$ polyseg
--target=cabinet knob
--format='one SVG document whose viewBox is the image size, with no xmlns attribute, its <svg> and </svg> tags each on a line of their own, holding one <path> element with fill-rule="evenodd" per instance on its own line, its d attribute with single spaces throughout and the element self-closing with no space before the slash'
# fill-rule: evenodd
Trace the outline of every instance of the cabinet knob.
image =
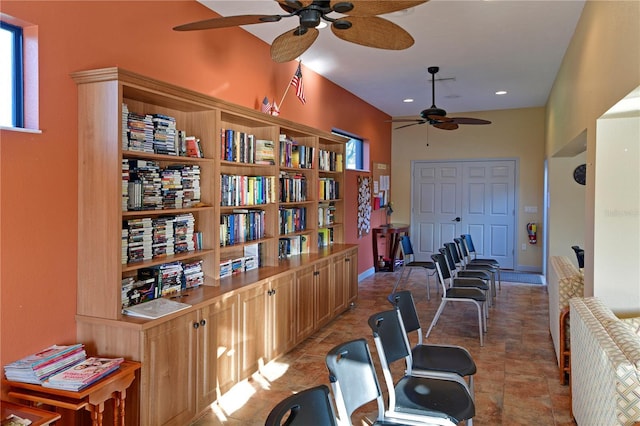
<svg viewBox="0 0 640 426">
<path fill-rule="evenodd" d="M 196 323 L 193 323 L 193 327 L 194 329 L 198 329 L 200 325 L 198 322 L 194 322 Z"/>
<path fill-rule="evenodd" d="M 274 289 L 272 290 L 270 291 L 272 291 L 272 295 L 275 295 L 276 294 L 276 290 Z"/>
<path fill-rule="evenodd" d="M 345 258 L 345 262 L 349 263 L 350 262 L 350 258 Z"/>
<path fill-rule="evenodd" d="M 199 324 L 201 325 L 199 326 L 204 326 L 206 325 L 206 321 L 207 320 L 203 319 L 201 320 L 200 320 Z"/>
</svg>

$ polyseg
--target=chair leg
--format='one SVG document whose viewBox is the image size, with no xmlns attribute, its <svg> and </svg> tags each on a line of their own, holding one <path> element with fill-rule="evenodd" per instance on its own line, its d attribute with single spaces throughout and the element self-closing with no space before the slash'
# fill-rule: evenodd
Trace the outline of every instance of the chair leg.
<svg viewBox="0 0 640 426">
<path fill-rule="evenodd" d="M 430 333 L 437 322 L 447 302 L 447 300 L 443 299 L 439 307 L 425 336 L 425 339 L 429 337 Z"/>
<path fill-rule="evenodd" d="M 426 283 L 427 291 L 427 299 L 429 302 L 431 298 L 430 293 L 430 276 L 428 270 L 426 270 L 427 280 L 427 285 Z"/>
<path fill-rule="evenodd" d="M 483 320 L 482 308 L 479 303 L 474 300 L 473 302 L 476 304 L 478 312 L 479 329 L 480 341 L 480 347 L 484 346 L 484 339 L 483 341 L 484 332 L 486 332 L 486 326 Z"/>
</svg>

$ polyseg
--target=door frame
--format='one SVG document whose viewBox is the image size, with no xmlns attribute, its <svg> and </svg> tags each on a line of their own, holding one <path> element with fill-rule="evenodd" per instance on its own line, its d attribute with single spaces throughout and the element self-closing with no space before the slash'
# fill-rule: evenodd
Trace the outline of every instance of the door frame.
<svg viewBox="0 0 640 426">
<path fill-rule="evenodd" d="M 432 160 L 411 160 L 411 174 L 410 213 L 410 235 L 414 235 L 415 225 L 413 220 L 414 202 L 414 174 L 417 163 L 445 164 L 446 163 L 481 162 L 504 161 L 514 161 L 514 215 L 513 250 L 513 258 L 514 270 L 520 270 L 519 260 L 518 239 L 520 233 L 519 228 L 520 224 L 519 209 L 519 180 L 520 175 L 519 170 L 519 157 L 493 157 L 489 158 L 438 159 Z"/>
</svg>

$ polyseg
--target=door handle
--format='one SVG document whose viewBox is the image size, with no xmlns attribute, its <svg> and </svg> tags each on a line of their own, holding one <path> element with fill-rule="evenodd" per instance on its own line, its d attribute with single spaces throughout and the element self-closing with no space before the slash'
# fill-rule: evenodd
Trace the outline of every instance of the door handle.
<svg viewBox="0 0 640 426">
<path fill-rule="evenodd" d="M 460 217 L 457 217 L 451 221 L 460 222 L 461 220 L 461 218 Z"/>
</svg>

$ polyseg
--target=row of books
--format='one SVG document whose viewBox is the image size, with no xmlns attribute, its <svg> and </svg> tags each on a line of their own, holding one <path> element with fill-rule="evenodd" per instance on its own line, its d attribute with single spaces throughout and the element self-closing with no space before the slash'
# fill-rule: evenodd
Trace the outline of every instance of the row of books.
<svg viewBox="0 0 640 426">
<path fill-rule="evenodd" d="M 319 170 L 324 171 L 328 171 L 343 172 L 343 154 L 331 151 L 320 150 L 318 159 L 319 165 Z"/>
<path fill-rule="evenodd" d="M 187 289 L 197 287 L 204 284 L 204 272 L 202 268 L 203 260 L 195 260 L 187 262 L 172 262 L 148 268 L 143 268 L 137 271 L 137 276 L 126 277 L 122 279 L 122 287 L 121 300 L 123 309 L 135 305 L 147 302 L 158 298 L 175 294 Z"/>
<path fill-rule="evenodd" d="M 122 103 L 122 120 L 121 124 L 122 132 L 122 151 L 132 151 L 177 156 L 204 157 L 199 139 L 194 136 L 187 136 L 187 132 L 176 128 L 176 118 L 161 114 L 142 114 L 129 111 L 128 104 Z"/>
<path fill-rule="evenodd" d="M 305 207 L 296 207 L 292 208 L 279 208 L 279 232 L 281 235 L 304 231 L 306 228 L 307 212 Z"/>
<path fill-rule="evenodd" d="M 221 214 L 220 219 L 220 246 L 222 247 L 260 239 L 265 237 L 265 212 L 261 210 L 235 209 L 231 214 Z"/>
<path fill-rule="evenodd" d="M 277 201 L 277 187 L 275 176 L 253 176 L 231 175 L 220 174 L 221 189 L 220 200 L 221 206 L 247 206 L 274 203 Z"/>
<path fill-rule="evenodd" d="M 221 154 L 221 159 L 227 161 L 243 163 L 273 165 L 275 164 L 274 147 L 274 141 L 256 138 L 255 135 L 231 129 L 221 129 L 220 138 Z"/>
<path fill-rule="evenodd" d="M 262 266 L 262 255 L 261 257 L 262 244 L 258 243 L 245 245 L 243 248 L 244 255 L 242 256 L 224 260 L 220 262 L 220 278 L 224 278 L 252 270 Z"/>
<path fill-rule="evenodd" d="M 280 171 L 279 182 L 280 202 L 302 202 L 307 200 L 307 181 L 305 175 L 298 173 L 293 173 Z"/>
<path fill-rule="evenodd" d="M 322 177 L 318 179 L 319 191 L 319 200 L 334 200 L 339 198 L 339 182 L 332 178 Z"/>
<path fill-rule="evenodd" d="M 282 167 L 299 168 L 304 168 L 309 169 L 313 168 L 314 153 L 315 148 L 299 144 L 295 140 L 291 139 L 282 133 L 280 136 L 280 164 Z"/>
<path fill-rule="evenodd" d="M 195 219 L 192 212 L 173 216 L 167 216 L 134 218 L 123 221 L 121 243 L 121 258 L 122 264 L 138 262 L 175 254 L 184 253 L 202 249 L 202 233 L 195 231 Z"/>
<path fill-rule="evenodd" d="M 332 204 L 321 204 L 318 208 L 318 225 L 320 228 L 333 225 L 334 221 L 336 207 Z"/>
<path fill-rule="evenodd" d="M 283 237 L 279 238 L 278 255 L 278 259 L 285 259 L 291 256 L 298 255 L 305 253 L 309 253 L 309 235 L 297 235 L 295 236 L 287 237 Z"/>
<path fill-rule="evenodd" d="M 200 179 L 201 171 L 199 165 L 171 165 L 161 169 L 159 162 L 134 159 L 122 159 L 122 211 L 190 208 L 197 205 L 201 199 Z"/>
<path fill-rule="evenodd" d="M 318 230 L 318 247 L 320 248 L 329 246 L 333 244 L 334 242 L 334 237 L 333 228 L 322 228 Z"/>
</svg>

